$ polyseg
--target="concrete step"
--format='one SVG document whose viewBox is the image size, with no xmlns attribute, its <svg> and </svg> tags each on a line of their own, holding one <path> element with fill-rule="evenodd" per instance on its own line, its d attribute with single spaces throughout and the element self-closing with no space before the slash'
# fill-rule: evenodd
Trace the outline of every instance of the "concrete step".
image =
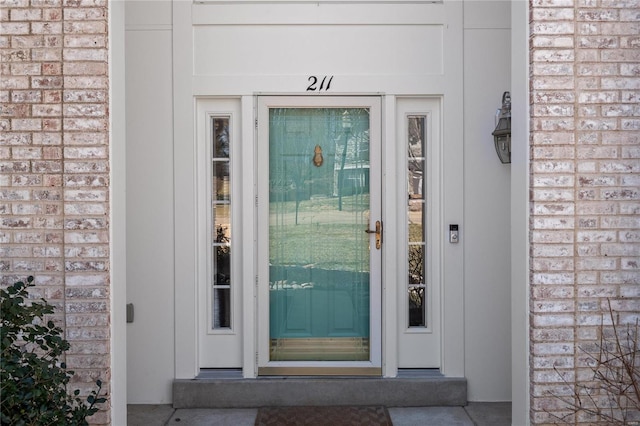
<svg viewBox="0 0 640 426">
<path fill-rule="evenodd" d="M 325 378 L 269 377 L 254 379 L 224 379 L 208 378 L 188 380 L 175 380 L 173 384 L 173 408 L 247 408 L 269 406 L 288 406 L 311 405 L 317 406 L 338 405 L 383 405 L 389 407 L 462 406 L 467 405 L 467 384 L 465 378 L 455 378 L 439 376 L 421 377 L 376 378 L 364 377 Z"/>
</svg>

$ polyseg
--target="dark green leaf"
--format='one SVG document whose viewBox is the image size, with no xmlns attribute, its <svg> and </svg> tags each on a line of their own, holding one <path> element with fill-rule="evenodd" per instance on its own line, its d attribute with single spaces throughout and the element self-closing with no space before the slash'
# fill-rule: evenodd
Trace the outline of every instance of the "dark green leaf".
<svg viewBox="0 0 640 426">
<path fill-rule="evenodd" d="M 54 307 L 43 299 L 24 302 L 30 298 L 26 287 L 33 285 L 34 277 L 27 277 L 27 284 L 19 281 L 6 289 L 0 289 L 0 329 L 1 337 L 0 378 L 2 401 L 1 424 L 14 426 L 29 425 L 77 425 L 88 424 L 85 419 L 99 410 L 92 405 L 106 402 L 106 398 L 98 398 L 102 384 L 101 380 L 96 382 L 97 388 L 87 400 L 91 404 L 90 408 L 79 398 L 80 390 L 74 390 L 67 393 L 66 386 L 74 372 L 66 370 L 66 364 L 59 359 L 71 345 L 62 336 L 64 332 L 51 321 L 44 322 L 44 315 L 54 313 Z"/>
</svg>

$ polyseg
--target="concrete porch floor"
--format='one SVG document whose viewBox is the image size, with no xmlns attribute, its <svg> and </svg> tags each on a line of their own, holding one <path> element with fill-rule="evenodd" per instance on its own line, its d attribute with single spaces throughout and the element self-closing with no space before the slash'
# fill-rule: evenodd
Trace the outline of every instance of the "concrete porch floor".
<svg viewBox="0 0 640 426">
<path fill-rule="evenodd" d="M 511 402 L 470 402 L 466 407 L 389 407 L 388 409 L 394 426 L 511 426 Z M 170 405 L 129 405 L 127 414 L 128 426 L 169 426 L 173 425 L 188 426 L 253 426 L 257 413 L 257 408 L 226 409 L 175 409 Z"/>
</svg>

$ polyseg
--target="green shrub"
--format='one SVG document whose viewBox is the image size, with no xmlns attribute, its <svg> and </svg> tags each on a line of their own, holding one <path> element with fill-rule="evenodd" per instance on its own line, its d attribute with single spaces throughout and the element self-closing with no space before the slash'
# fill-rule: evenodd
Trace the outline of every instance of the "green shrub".
<svg viewBox="0 0 640 426">
<path fill-rule="evenodd" d="M 74 372 L 66 369 L 66 364 L 58 360 L 71 345 L 61 337 L 63 331 L 51 321 L 45 322 L 45 316 L 54 312 L 53 307 L 43 299 L 36 301 L 28 301 L 28 287 L 33 285 L 33 277 L 28 277 L 27 283 L 17 282 L 6 289 L 0 289 L 0 333 L 1 347 L 0 370 L 0 417 L 2 425 L 87 425 L 86 418 L 98 411 L 97 404 L 107 401 L 98 397 L 102 384 L 100 380 L 96 382 L 97 390 L 92 391 L 85 402 L 79 397 L 80 391 L 76 389 L 72 394 L 67 391 L 67 385 Z"/>
</svg>

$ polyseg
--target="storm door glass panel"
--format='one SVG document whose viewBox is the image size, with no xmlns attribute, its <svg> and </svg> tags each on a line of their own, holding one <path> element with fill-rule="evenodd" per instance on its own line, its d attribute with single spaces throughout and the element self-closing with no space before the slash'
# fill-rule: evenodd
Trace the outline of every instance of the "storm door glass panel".
<svg viewBox="0 0 640 426">
<path fill-rule="evenodd" d="M 370 116 L 368 108 L 270 108 L 269 114 L 269 303 L 270 361 L 361 361 L 370 359 L 370 344 L 369 237 L 364 231 L 369 225 L 369 140 Z"/>
<path fill-rule="evenodd" d="M 408 306 L 408 327 L 426 327 L 426 304 L 427 286 L 425 280 L 426 239 L 425 230 L 425 201 L 426 197 L 425 190 L 426 186 L 425 179 L 425 151 L 426 116 L 409 116 L 407 123 L 408 127 L 407 131 L 408 139 L 407 143 L 408 155 L 407 171 L 408 175 L 408 233 L 409 237 L 408 250 Z"/>
<path fill-rule="evenodd" d="M 213 222 L 212 267 L 213 272 L 212 293 L 212 329 L 226 329 L 231 328 L 231 320 L 232 316 L 231 307 L 231 287 L 232 283 L 231 270 L 231 221 L 230 162 L 229 117 L 213 117 L 211 122 L 212 128 L 212 213 Z"/>
</svg>

